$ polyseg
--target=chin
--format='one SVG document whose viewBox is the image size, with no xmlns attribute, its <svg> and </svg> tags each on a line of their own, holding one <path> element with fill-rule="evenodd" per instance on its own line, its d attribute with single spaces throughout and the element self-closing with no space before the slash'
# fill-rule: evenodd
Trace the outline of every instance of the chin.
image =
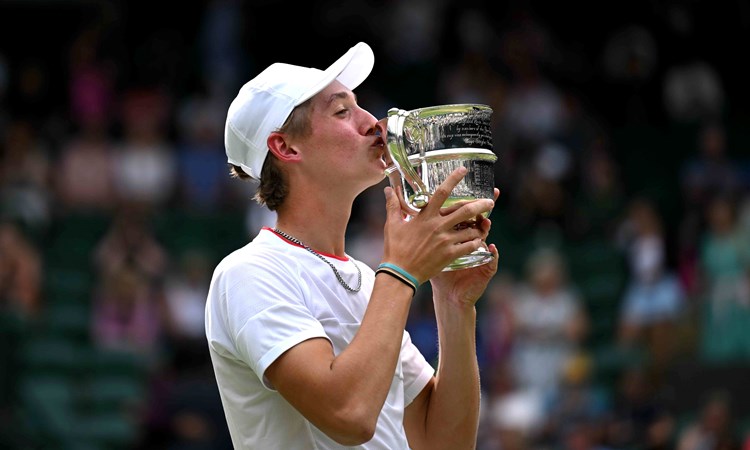
<svg viewBox="0 0 750 450">
<path fill-rule="evenodd" d="M 376 171 L 369 172 L 366 174 L 362 174 L 361 179 L 363 183 L 363 189 L 367 189 L 371 187 L 375 186 L 382 182 L 386 177 L 383 170 L 378 170 Z"/>
</svg>

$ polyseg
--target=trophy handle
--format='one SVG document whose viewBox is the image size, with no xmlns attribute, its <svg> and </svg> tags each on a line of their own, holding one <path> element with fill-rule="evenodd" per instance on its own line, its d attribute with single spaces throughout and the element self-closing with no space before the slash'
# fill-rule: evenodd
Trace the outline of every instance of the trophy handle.
<svg viewBox="0 0 750 450">
<path fill-rule="evenodd" d="M 429 192 L 427 187 L 414 169 L 409 159 L 405 149 L 403 136 L 404 122 L 409 112 L 395 108 L 391 108 L 388 112 L 386 145 L 391 156 L 392 162 L 405 181 L 409 183 L 415 193 L 414 197 L 410 200 L 406 200 L 407 206 L 413 205 L 417 208 L 423 208 L 429 201 Z"/>
</svg>

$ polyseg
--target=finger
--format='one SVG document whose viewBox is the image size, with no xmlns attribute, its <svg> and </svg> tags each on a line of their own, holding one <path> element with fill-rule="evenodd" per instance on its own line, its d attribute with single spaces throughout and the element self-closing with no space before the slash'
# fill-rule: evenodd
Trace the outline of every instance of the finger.
<svg viewBox="0 0 750 450">
<path fill-rule="evenodd" d="M 386 201 L 386 221 L 402 220 L 401 211 L 401 207 L 400 202 L 393 188 L 389 186 L 384 188 L 384 193 Z"/>
<path fill-rule="evenodd" d="M 451 236 L 452 240 L 457 243 L 462 243 L 472 241 L 476 239 L 483 240 L 484 236 L 481 230 L 474 228 L 466 228 L 461 230 L 455 231 Z"/>
<path fill-rule="evenodd" d="M 444 216 L 449 214 L 453 212 L 462 206 L 474 200 L 462 200 L 464 201 L 459 201 L 447 207 L 441 207 L 440 214 Z M 495 201 L 499 198 L 500 192 L 498 188 L 494 188 L 493 195 L 493 201 Z"/>
<path fill-rule="evenodd" d="M 460 201 L 451 205 L 447 207 L 441 207 L 440 209 L 440 213 L 442 216 L 446 216 L 452 213 L 457 210 L 464 205 L 474 200 L 466 200 L 464 201 Z"/>
<path fill-rule="evenodd" d="M 479 215 L 483 218 L 483 213 L 490 211 L 494 205 L 494 201 L 487 199 L 478 199 L 480 200 L 473 201 L 464 205 L 450 215 L 445 217 L 448 221 L 447 226 L 453 227 L 462 222 L 465 222 L 471 220 L 475 220 Z"/>
<path fill-rule="evenodd" d="M 463 178 L 467 172 L 466 167 L 461 166 L 454 170 L 435 190 L 429 202 L 422 210 L 433 213 L 438 212 L 449 196 L 453 189 Z"/>
<path fill-rule="evenodd" d="M 483 217 L 484 216 L 480 216 L 482 220 L 478 219 L 477 222 L 477 226 L 481 232 L 484 239 L 487 237 L 491 228 L 491 220 Z"/>
<path fill-rule="evenodd" d="M 401 210 L 404 216 L 409 215 L 414 215 L 418 212 L 411 208 L 405 199 L 404 196 L 403 182 L 400 175 L 398 171 L 394 171 L 388 175 L 390 185 L 393 189 L 397 197 L 400 204 Z"/>
<path fill-rule="evenodd" d="M 472 240 L 457 244 L 451 247 L 455 254 L 455 258 L 468 254 L 483 247 L 483 242 L 481 238 L 477 238 Z"/>
<path fill-rule="evenodd" d="M 488 263 L 490 268 L 493 272 L 493 273 L 497 271 L 499 264 L 499 252 L 495 244 L 490 244 L 489 243 L 488 248 L 490 252 L 493 256 L 492 260 Z"/>
</svg>

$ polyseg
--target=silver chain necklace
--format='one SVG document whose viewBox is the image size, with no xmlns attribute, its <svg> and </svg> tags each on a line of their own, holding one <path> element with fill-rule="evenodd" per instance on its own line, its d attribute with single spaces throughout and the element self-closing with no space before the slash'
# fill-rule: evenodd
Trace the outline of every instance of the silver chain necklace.
<svg viewBox="0 0 750 450">
<path fill-rule="evenodd" d="M 358 275 L 358 282 L 356 288 L 350 287 L 344 280 L 340 273 L 332 263 L 320 254 L 296 238 L 274 227 L 273 232 L 282 237 L 302 247 L 326 263 L 333 271 L 339 283 L 348 291 L 354 293 L 358 292 L 360 290 L 362 282 L 362 275 L 359 266 L 352 259 L 352 262 L 357 269 Z"/>
</svg>

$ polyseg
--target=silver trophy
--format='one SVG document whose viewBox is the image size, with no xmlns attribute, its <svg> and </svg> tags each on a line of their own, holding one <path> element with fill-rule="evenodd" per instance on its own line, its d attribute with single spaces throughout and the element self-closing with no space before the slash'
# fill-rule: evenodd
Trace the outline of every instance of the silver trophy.
<svg viewBox="0 0 750 450">
<path fill-rule="evenodd" d="M 409 111 L 393 108 L 388 111 L 386 140 L 390 161 L 386 173 L 393 188 L 401 191 L 407 207 L 415 214 L 429 202 L 436 188 L 458 167 L 465 166 L 469 171 L 453 190 L 442 206 L 447 208 L 457 203 L 485 198 L 494 199 L 494 164 L 498 157 L 494 154 L 490 122 L 492 110 L 489 106 L 477 104 L 451 104 L 417 109 Z M 494 256 L 485 246 L 471 253 L 458 258 L 442 270 L 450 271 L 474 267 L 490 262 Z"/>
</svg>

